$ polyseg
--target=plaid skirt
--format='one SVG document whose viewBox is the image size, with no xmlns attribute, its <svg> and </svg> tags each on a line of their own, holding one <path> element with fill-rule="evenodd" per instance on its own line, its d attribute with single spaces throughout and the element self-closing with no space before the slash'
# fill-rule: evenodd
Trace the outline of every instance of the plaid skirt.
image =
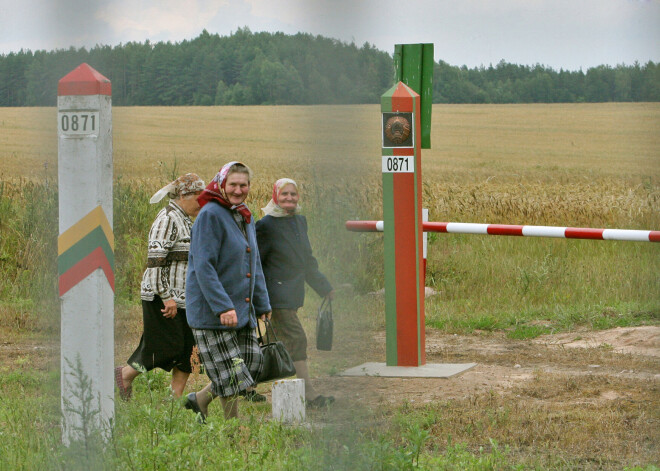
<svg viewBox="0 0 660 471">
<path fill-rule="evenodd" d="M 213 393 L 221 397 L 229 397 L 237 394 L 256 384 L 256 379 L 260 373 L 263 366 L 263 359 L 254 329 L 248 325 L 238 330 L 192 329 L 199 351 L 199 355 L 208 376 L 213 384 Z"/>
</svg>

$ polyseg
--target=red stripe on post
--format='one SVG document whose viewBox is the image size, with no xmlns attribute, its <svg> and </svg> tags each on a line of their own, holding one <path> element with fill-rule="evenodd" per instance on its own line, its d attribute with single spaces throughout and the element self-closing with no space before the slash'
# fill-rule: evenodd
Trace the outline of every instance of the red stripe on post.
<svg viewBox="0 0 660 471">
<path fill-rule="evenodd" d="M 523 236 L 523 226 L 515 225 L 510 225 L 492 224 L 487 226 L 487 233 L 490 235 L 502 235 L 519 236 Z"/>
<path fill-rule="evenodd" d="M 61 79 L 58 83 L 58 96 L 101 95 L 106 95 L 111 96 L 111 81 L 87 64 L 83 63 Z"/>
<path fill-rule="evenodd" d="M 414 104 L 412 98 L 411 91 L 413 91 L 402 82 L 399 82 L 397 87 L 392 96 L 392 112 L 414 112 Z M 412 155 L 411 153 L 406 155 Z"/>
<path fill-rule="evenodd" d="M 87 256 L 60 276 L 59 279 L 59 296 L 61 297 L 72 288 L 92 273 L 98 268 L 103 269 L 106 277 L 113 291 L 114 291 L 114 273 L 106 256 L 101 247 L 98 247 Z"/>
<path fill-rule="evenodd" d="M 649 236 L 649 241 L 654 242 L 660 242 L 660 231 L 650 231 Z"/>
<path fill-rule="evenodd" d="M 603 239 L 603 233 L 604 229 L 584 228 L 574 228 L 568 227 L 565 231 L 565 237 L 568 238 L 586 239 L 601 240 Z"/>
<path fill-rule="evenodd" d="M 416 195 L 413 190 L 414 180 L 414 173 L 399 173 L 393 175 L 394 211 L 395 219 L 395 238 L 396 248 L 395 252 L 397 332 L 397 360 L 398 366 L 418 366 L 417 307 L 417 269 L 415 261 L 417 244 L 416 240 L 414 203 Z"/>
</svg>

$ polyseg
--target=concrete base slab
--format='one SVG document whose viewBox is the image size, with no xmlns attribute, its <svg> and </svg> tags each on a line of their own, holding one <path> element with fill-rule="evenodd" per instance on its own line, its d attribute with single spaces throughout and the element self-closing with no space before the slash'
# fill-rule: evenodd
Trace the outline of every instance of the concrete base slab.
<svg viewBox="0 0 660 471">
<path fill-rule="evenodd" d="M 466 371 L 476 366 L 478 363 L 454 364 L 428 364 L 418 367 L 388 366 L 384 363 L 370 362 L 351 368 L 339 374 L 342 376 L 369 376 L 392 377 L 417 377 L 440 378 L 448 378 Z"/>
</svg>

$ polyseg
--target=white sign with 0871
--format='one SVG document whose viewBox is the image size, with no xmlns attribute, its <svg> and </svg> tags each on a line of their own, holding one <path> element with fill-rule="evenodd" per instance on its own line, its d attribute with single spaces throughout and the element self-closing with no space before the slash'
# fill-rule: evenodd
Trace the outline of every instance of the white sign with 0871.
<svg viewBox="0 0 660 471">
<path fill-rule="evenodd" d="M 94 134 L 98 133 L 99 127 L 99 111 L 64 111 L 58 113 L 58 134 L 71 135 L 77 135 Z"/>
<path fill-rule="evenodd" d="M 382 156 L 382 173 L 415 173 L 414 165 L 415 161 L 414 156 Z"/>
</svg>

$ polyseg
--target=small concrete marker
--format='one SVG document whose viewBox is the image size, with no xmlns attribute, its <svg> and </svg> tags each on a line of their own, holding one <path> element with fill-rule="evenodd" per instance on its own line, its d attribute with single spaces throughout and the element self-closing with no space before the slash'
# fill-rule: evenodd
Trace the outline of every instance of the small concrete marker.
<svg viewBox="0 0 660 471">
<path fill-rule="evenodd" d="M 476 366 L 478 363 L 452 364 L 426 364 L 418 367 L 388 366 L 384 363 L 370 362 L 351 368 L 339 374 L 342 376 L 366 376 L 389 377 L 412 377 L 435 378 L 448 378 L 464 372 Z"/>
<path fill-rule="evenodd" d="M 274 418 L 285 423 L 303 423 L 306 417 L 305 412 L 305 388 L 303 379 L 287 379 L 285 380 L 274 381 L 272 389 L 272 413 Z"/>
</svg>

